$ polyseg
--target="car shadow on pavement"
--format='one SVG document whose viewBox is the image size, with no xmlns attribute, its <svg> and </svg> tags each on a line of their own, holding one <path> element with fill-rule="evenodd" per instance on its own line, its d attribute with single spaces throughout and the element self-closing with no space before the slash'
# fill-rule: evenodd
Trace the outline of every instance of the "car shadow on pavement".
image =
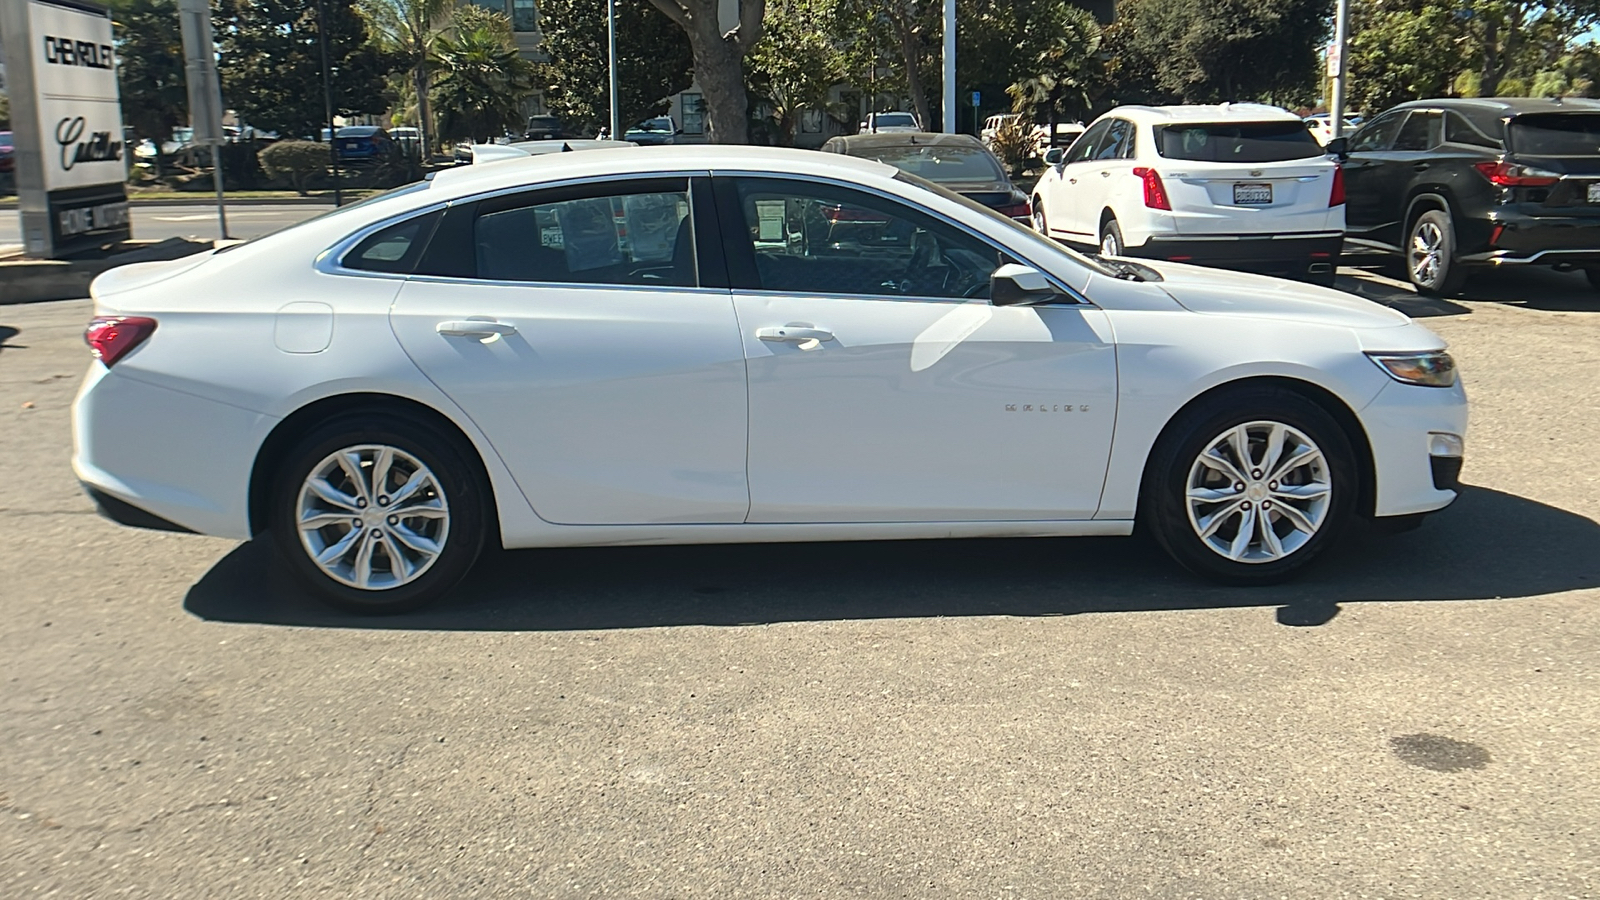
<svg viewBox="0 0 1600 900">
<path fill-rule="evenodd" d="M 1558 272 L 1548 267 L 1511 267 L 1473 271 L 1457 298 L 1447 299 L 1418 294 L 1406 281 L 1406 277 L 1397 260 L 1369 260 L 1363 257 L 1361 263 L 1343 265 L 1344 272 L 1336 281 L 1336 288 L 1396 309 L 1414 318 L 1468 314 L 1473 310 L 1471 304 L 1492 303 L 1550 312 L 1600 312 L 1600 291 L 1591 286 L 1583 272 Z"/>
<path fill-rule="evenodd" d="M 9 326 L 0 325 L 0 352 L 9 349 L 24 349 L 23 347 L 6 343 L 13 337 L 20 333 L 19 329 Z"/>
<path fill-rule="evenodd" d="M 1370 601 L 1437 601 L 1523 597 L 1600 586 L 1600 523 L 1518 496 L 1467 486 L 1457 504 L 1416 531 L 1392 536 L 1355 532 L 1307 575 L 1286 585 L 1249 589 L 1211 585 L 1176 568 L 1147 540 L 1118 538 L 1015 539 L 580 548 L 488 552 L 454 598 L 418 612 L 385 618 L 351 615 L 324 607 L 289 581 L 265 540 L 243 544 L 214 565 L 188 592 L 184 608 L 201 619 L 224 622 L 372 629 L 515 631 L 605 629 L 694 625 L 731 626 L 797 621 L 974 616 L 1033 616 L 1277 606 L 1277 620 L 1284 625 L 1319 625 L 1333 618 L 1343 603 Z"/>
</svg>

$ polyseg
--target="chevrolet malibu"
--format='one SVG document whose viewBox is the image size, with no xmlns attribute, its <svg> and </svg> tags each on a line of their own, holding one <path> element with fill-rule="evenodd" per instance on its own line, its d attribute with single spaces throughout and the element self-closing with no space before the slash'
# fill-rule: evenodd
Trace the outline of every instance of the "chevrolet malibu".
<svg viewBox="0 0 1600 900">
<path fill-rule="evenodd" d="M 93 282 L 92 365 L 74 404 L 75 471 L 105 515 L 127 524 L 247 539 L 270 535 L 285 564 L 310 591 L 343 608 L 380 613 L 412 608 L 452 591 L 484 549 L 591 545 L 1127 534 L 1145 528 L 1185 568 L 1230 583 L 1280 581 L 1316 558 L 1355 517 L 1407 526 L 1455 499 L 1466 424 L 1466 398 L 1441 339 L 1401 314 L 1334 291 L 1247 274 L 1079 255 L 947 190 L 873 161 L 801 151 L 700 146 L 520 157 L 455 170 L 247 243 L 175 261 L 120 266 Z"/>
</svg>

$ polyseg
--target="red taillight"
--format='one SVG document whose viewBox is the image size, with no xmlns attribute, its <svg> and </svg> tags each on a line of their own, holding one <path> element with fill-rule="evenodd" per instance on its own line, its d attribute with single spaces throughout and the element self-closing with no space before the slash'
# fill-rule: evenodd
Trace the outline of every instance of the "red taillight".
<svg viewBox="0 0 1600 900">
<path fill-rule="evenodd" d="M 1505 229 L 1504 225 L 1496 224 L 1492 230 L 1490 237 L 1489 243 L 1491 246 L 1498 243 Z"/>
<path fill-rule="evenodd" d="M 1031 203 L 1026 201 L 1021 203 L 996 207 L 995 210 L 1002 215 L 1013 218 L 1029 218 L 1032 214 Z"/>
<path fill-rule="evenodd" d="M 1329 208 L 1345 204 L 1346 200 L 1344 179 L 1342 166 L 1335 165 L 1329 202 Z"/>
<path fill-rule="evenodd" d="M 143 317 L 95 317 L 85 330 L 85 338 L 95 357 L 109 367 L 149 337 L 157 327 L 156 319 Z"/>
<path fill-rule="evenodd" d="M 1553 185 L 1561 178 L 1558 174 L 1514 164 L 1503 160 L 1495 162 L 1478 162 L 1473 167 L 1492 183 L 1501 186 L 1526 187 L 1541 187 Z"/>
<path fill-rule="evenodd" d="M 1157 171 L 1148 167 L 1136 167 L 1132 169 L 1133 174 L 1141 178 L 1143 186 L 1144 204 L 1149 208 L 1167 210 L 1171 210 L 1171 205 L 1163 183 Z"/>
</svg>

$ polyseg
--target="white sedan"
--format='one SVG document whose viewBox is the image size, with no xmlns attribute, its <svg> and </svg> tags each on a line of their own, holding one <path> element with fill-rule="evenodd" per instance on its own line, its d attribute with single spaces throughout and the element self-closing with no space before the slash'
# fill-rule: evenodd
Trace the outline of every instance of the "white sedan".
<svg viewBox="0 0 1600 900">
<path fill-rule="evenodd" d="M 118 267 L 95 280 L 90 368 L 75 404 L 75 471 L 104 513 L 123 523 L 248 539 L 269 533 L 296 577 L 327 601 L 359 611 L 401 611 L 447 593 L 465 577 L 483 547 L 1126 534 L 1145 527 L 1189 570 L 1239 584 L 1278 581 L 1312 561 L 1356 515 L 1407 525 L 1454 500 L 1466 425 L 1466 399 L 1442 340 L 1401 314 L 1332 290 L 1175 264 L 1089 260 L 957 195 L 872 161 L 804 151 L 699 146 L 542 155 L 458 169 L 247 243 L 181 260 Z"/>
</svg>

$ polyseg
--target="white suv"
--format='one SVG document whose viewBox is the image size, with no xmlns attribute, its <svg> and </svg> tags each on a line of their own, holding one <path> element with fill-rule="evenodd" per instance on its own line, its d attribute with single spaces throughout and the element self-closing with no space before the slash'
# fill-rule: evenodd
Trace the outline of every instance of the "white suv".
<svg viewBox="0 0 1600 900">
<path fill-rule="evenodd" d="M 1034 225 L 1042 233 L 1065 242 L 1098 247 L 1102 255 L 1126 255 L 1247 270 L 1332 284 L 1344 232 L 1344 193 L 1342 172 L 1297 116 L 1277 107 L 1255 104 L 1223 104 L 1219 106 L 1120 107 L 1097 119 L 1070 148 L 1046 154 L 1047 169 L 1033 192 Z"/>
</svg>

